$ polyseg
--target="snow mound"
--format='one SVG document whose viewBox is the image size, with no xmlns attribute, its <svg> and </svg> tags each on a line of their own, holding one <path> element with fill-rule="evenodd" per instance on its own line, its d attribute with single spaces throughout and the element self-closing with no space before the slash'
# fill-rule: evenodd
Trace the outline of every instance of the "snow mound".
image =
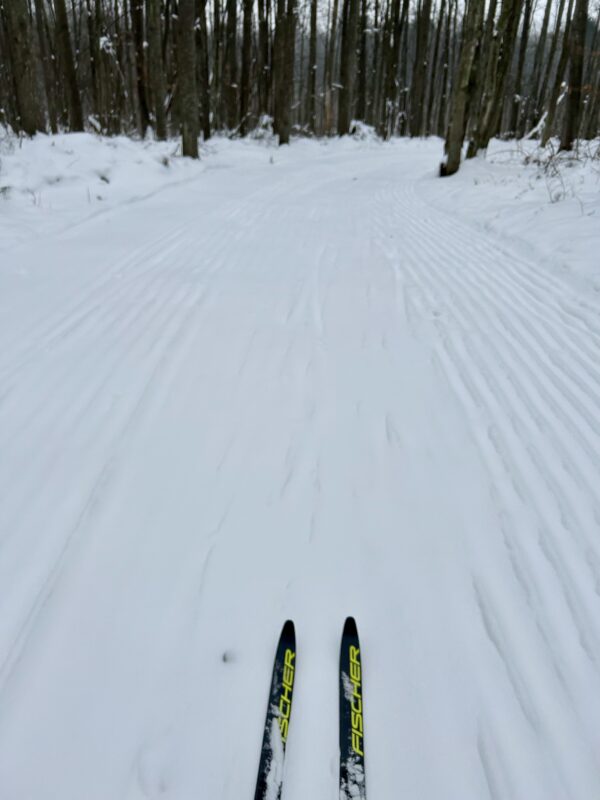
<svg viewBox="0 0 600 800">
<path fill-rule="evenodd" d="M 111 138 L 86 133 L 62 134 L 51 136 L 40 134 L 31 139 L 20 139 L 4 129 L 0 129 L 0 249 L 6 249 L 30 238 L 32 233 L 51 233 L 77 223 L 108 208 L 143 199 L 164 187 L 196 176 L 204 168 L 201 163 L 178 157 L 179 147 L 176 142 L 138 141 L 122 136 Z"/>
</svg>

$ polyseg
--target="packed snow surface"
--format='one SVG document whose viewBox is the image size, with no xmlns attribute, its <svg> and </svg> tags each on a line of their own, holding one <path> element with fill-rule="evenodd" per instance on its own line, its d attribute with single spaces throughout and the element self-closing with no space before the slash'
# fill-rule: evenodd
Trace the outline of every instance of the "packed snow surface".
<svg viewBox="0 0 600 800">
<path fill-rule="evenodd" d="M 83 136 L 40 138 L 1 149 L 0 179 L 0 797 L 7 800 L 239 800 L 253 797 L 275 648 L 283 620 L 296 621 L 298 656 L 293 708 L 286 756 L 283 800 L 337 800 L 338 658 L 343 621 L 354 614 L 362 642 L 367 794 L 373 800 L 595 800 L 600 784 L 600 189 L 594 164 L 564 167 L 564 195 L 556 197 L 537 167 L 493 157 L 467 164 L 455 178 L 439 180 L 440 141 L 379 143 L 370 141 L 298 142 L 279 151 L 265 143 L 219 141 L 204 148 L 199 165 L 174 157 L 175 144 L 147 145 Z"/>
</svg>

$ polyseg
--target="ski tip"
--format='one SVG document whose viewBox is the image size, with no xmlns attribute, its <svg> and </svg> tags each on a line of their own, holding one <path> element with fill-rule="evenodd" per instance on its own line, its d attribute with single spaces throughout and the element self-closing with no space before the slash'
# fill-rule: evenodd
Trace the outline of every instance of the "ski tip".
<svg viewBox="0 0 600 800">
<path fill-rule="evenodd" d="M 352 636 L 357 637 L 358 635 L 356 622 L 353 616 L 349 616 L 346 620 L 344 626 L 343 632 L 343 636 Z"/>
<path fill-rule="evenodd" d="M 295 638 L 295 631 L 294 622 L 288 619 L 284 624 L 282 629 L 281 636 L 282 639 L 291 639 Z"/>
</svg>

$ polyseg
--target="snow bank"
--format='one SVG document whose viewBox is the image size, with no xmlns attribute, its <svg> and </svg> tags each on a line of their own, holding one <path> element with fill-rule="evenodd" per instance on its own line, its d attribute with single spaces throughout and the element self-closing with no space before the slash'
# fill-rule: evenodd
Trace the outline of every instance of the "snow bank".
<svg viewBox="0 0 600 800">
<path fill-rule="evenodd" d="M 600 291 L 600 141 L 583 144 L 578 155 L 556 152 L 556 145 L 551 143 L 544 151 L 534 142 L 505 142 L 493 140 L 486 156 L 464 162 L 458 174 L 442 182 L 432 175 L 418 184 L 419 191 L 429 203 L 498 236 L 506 246 L 564 276 L 588 290 Z"/>
<path fill-rule="evenodd" d="M 135 141 L 122 136 L 110 138 L 85 133 L 36 136 L 32 139 L 19 139 L 0 128 L 0 251 L 40 234 L 57 232 L 110 208 L 142 199 L 165 187 L 197 176 L 203 168 L 202 164 L 178 157 L 179 148 L 176 142 Z"/>
</svg>

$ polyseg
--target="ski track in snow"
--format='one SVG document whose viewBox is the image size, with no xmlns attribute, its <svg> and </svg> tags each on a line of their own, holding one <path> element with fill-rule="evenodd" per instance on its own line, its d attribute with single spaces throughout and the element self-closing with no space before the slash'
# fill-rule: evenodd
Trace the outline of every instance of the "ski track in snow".
<svg viewBox="0 0 600 800">
<path fill-rule="evenodd" d="M 274 646 L 283 619 L 294 618 L 298 633 L 298 668 L 282 800 L 333 800 L 337 795 L 337 656 L 343 619 L 354 614 L 361 630 L 364 663 L 367 796 L 417 797 L 421 800 L 594 800 L 600 784 L 600 358 L 600 317 L 592 301 L 507 243 L 427 205 L 418 188 L 429 163 L 383 149 L 324 150 L 296 160 L 282 154 L 273 165 L 244 159 L 70 229 L 47 242 L 53 274 L 23 245 L 16 250 L 15 304 L 0 321 L 0 479 L 4 497 L 0 513 L 0 797 L 10 800 L 88 800 L 209 797 L 232 800 L 253 795 Z M 27 291 L 38 279 L 48 288 L 33 304 Z"/>
</svg>

